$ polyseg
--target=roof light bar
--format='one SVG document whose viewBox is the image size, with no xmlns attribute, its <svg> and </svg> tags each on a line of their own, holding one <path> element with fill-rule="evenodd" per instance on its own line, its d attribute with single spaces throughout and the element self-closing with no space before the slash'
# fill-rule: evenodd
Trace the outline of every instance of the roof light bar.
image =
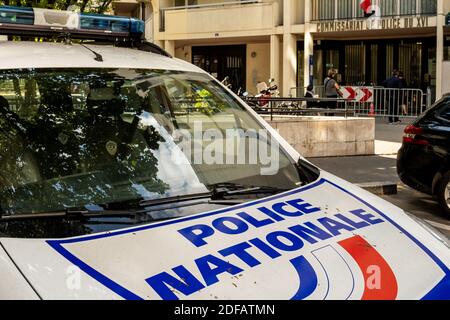
<svg viewBox="0 0 450 320">
<path fill-rule="evenodd" d="M 142 39 L 144 32 L 144 21 L 132 18 L 108 15 L 76 13 L 75 12 L 33 8 L 6 6 L 0 6 L 0 34 L 17 35 L 42 36 L 48 36 L 55 35 L 56 31 L 68 33 L 76 36 L 80 38 L 104 39 L 119 38 L 127 38 Z"/>
<path fill-rule="evenodd" d="M 28 8 L 8 6 L 0 6 L 0 23 L 20 24 L 29 25 L 34 25 L 34 13 L 32 8 Z"/>
</svg>

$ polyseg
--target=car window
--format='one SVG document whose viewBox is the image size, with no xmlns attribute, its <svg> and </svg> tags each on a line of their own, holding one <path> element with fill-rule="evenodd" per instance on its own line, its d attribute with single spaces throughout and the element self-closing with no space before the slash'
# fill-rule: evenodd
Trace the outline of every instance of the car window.
<svg viewBox="0 0 450 320">
<path fill-rule="evenodd" d="M 437 110 L 437 113 L 438 117 L 449 122 L 450 122 L 450 100 L 446 100 L 446 103 L 443 103 L 441 107 Z"/>
<path fill-rule="evenodd" d="M 241 105 L 207 74 L 156 70 L 114 69 L 28 69 L 0 71 L 0 207 L 3 213 L 12 214 L 45 212 L 92 206 L 109 207 L 112 203 L 137 201 L 207 191 L 210 185 L 224 183 L 237 183 L 291 189 L 301 184 L 298 172 L 291 159 L 282 151 L 276 158 L 277 169 L 272 175 L 261 174 L 267 164 L 247 149 L 242 152 L 227 149 L 230 145 L 262 143 L 270 153 L 275 152 L 275 141 L 260 134 L 240 136 L 239 132 L 264 129 Z M 213 146 L 219 146 L 211 156 L 225 160 L 220 162 L 197 161 L 196 149 L 203 153 Z M 221 138 L 203 139 L 212 131 L 222 133 Z M 187 137 L 192 137 L 188 144 L 183 145 Z M 239 162 L 243 155 L 244 162 Z"/>
<path fill-rule="evenodd" d="M 415 121 L 416 124 L 432 121 L 436 121 L 436 117 L 444 121 L 450 121 L 448 116 L 449 112 L 450 104 L 450 96 L 445 96 L 440 99 L 441 100 L 436 101 L 432 107 L 428 109 L 418 117 Z"/>
</svg>

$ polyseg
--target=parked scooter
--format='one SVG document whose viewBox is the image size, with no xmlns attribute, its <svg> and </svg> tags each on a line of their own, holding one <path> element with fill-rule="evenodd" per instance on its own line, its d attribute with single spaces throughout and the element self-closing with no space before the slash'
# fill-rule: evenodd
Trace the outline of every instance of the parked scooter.
<svg viewBox="0 0 450 320">
<path fill-rule="evenodd" d="M 269 107 L 269 98 L 275 97 L 279 97 L 278 86 L 273 84 L 276 81 L 272 78 L 268 80 L 269 85 L 265 82 L 259 82 L 257 85 L 257 92 L 259 93 L 254 96 L 251 95 L 247 92 L 242 90 L 242 88 L 238 88 L 237 95 L 243 99 L 246 100 L 247 104 L 251 107 L 256 111 L 266 111 Z"/>
<path fill-rule="evenodd" d="M 268 80 L 269 85 L 266 84 L 266 82 L 261 82 L 257 84 L 257 89 L 259 93 L 259 94 L 255 95 L 256 98 L 260 98 L 258 100 L 258 104 L 261 109 L 265 109 L 269 107 L 269 102 L 268 98 L 279 97 L 279 95 L 278 86 L 273 84 L 276 80 L 272 78 Z"/>
</svg>

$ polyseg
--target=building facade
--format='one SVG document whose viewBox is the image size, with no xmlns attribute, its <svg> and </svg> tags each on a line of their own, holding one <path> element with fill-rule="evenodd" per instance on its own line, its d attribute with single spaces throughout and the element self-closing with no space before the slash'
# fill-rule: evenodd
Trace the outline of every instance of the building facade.
<svg viewBox="0 0 450 320">
<path fill-rule="evenodd" d="M 132 16 L 146 20 L 146 38 L 164 48 L 175 56 L 200 66 L 220 80 L 228 76 L 234 90 L 241 88 L 255 94 L 257 83 L 271 78 L 275 79 L 285 96 L 297 92 L 292 88 L 302 88 L 311 83 L 320 87 L 329 68 L 337 69 L 340 83 L 347 85 L 379 85 L 396 69 L 402 70 L 410 87 L 432 90 L 434 96 L 438 98 L 450 89 L 447 85 L 447 61 L 450 57 L 450 32 L 446 26 L 446 16 L 450 9 L 450 1 L 440 0 L 372 0 L 372 17 L 366 18 L 360 6 L 360 0 L 150 0 L 119 0 L 112 2 L 115 14 Z"/>
</svg>

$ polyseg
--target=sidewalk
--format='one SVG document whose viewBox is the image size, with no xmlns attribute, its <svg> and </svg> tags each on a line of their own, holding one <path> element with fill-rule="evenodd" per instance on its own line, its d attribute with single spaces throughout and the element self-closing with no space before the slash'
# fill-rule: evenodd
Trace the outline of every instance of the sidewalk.
<svg viewBox="0 0 450 320">
<path fill-rule="evenodd" d="M 393 125 L 387 124 L 383 119 L 377 119 L 376 125 L 375 142 L 375 151 L 376 155 L 370 156 L 342 157 L 314 158 L 307 159 L 322 169 L 353 183 L 363 183 L 384 182 L 396 183 L 400 182 L 396 169 L 396 155 L 401 146 L 403 131 L 407 123 Z"/>
<path fill-rule="evenodd" d="M 321 158 L 309 158 L 308 160 L 320 168 L 346 180 L 353 183 L 386 182 L 398 183 L 399 180 L 396 169 L 396 160 L 395 156 L 361 156 L 357 157 L 343 157 Z"/>
</svg>

